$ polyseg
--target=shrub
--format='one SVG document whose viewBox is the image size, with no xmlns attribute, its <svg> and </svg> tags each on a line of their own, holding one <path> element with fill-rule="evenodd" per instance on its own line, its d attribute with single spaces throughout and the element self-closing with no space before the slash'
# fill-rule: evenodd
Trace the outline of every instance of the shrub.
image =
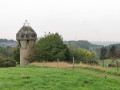
<svg viewBox="0 0 120 90">
<path fill-rule="evenodd" d="M 15 67 L 16 66 L 16 62 L 13 60 L 9 58 L 1 57 L 0 58 L 0 67 Z"/>
</svg>

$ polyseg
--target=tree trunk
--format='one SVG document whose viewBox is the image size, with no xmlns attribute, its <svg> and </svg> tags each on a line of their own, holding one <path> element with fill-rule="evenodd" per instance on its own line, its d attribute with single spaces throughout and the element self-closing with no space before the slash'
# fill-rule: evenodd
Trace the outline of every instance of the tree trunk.
<svg viewBox="0 0 120 90">
<path fill-rule="evenodd" d="M 88 59 L 87 61 L 87 66 L 88 64 Z"/>
<path fill-rule="evenodd" d="M 44 66 L 44 59 L 43 61 L 43 68 Z"/>
<path fill-rule="evenodd" d="M 74 56 L 73 58 L 73 71 L 74 69 Z"/>
<path fill-rule="evenodd" d="M 57 68 L 59 68 L 59 57 L 57 60 Z"/>
<path fill-rule="evenodd" d="M 107 78 L 108 66 L 108 60 L 107 61 L 106 60 L 107 64 L 105 75 L 105 78 Z"/>
</svg>

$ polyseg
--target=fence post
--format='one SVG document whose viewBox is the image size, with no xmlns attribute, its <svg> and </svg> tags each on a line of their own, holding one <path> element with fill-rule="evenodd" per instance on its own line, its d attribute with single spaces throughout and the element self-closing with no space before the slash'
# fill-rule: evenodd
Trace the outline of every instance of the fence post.
<svg viewBox="0 0 120 90">
<path fill-rule="evenodd" d="M 74 56 L 73 58 L 73 71 L 74 69 Z"/>
<path fill-rule="evenodd" d="M 81 64 L 83 64 L 83 61 L 81 61 Z"/>
<path fill-rule="evenodd" d="M 43 65 L 42 65 L 44 69 L 44 59 L 43 61 Z"/>
<path fill-rule="evenodd" d="M 108 60 L 107 61 L 106 60 L 107 64 L 105 75 L 105 78 L 107 78 L 108 66 Z"/>
<path fill-rule="evenodd" d="M 59 57 L 57 60 L 57 68 L 59 68 Z"/>
</svg>

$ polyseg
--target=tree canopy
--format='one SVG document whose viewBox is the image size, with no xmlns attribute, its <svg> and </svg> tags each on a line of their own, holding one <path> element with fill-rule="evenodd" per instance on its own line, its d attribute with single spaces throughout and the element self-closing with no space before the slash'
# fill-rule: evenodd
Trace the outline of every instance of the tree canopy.
<svg viewBox="0 0 120 90">
<path fill-rule="evenodd" d="M 97 57 L 96 52 L 93 51 L 91 52 L 85 49 L 80 48 L 76 49 L 71 45 L 70 47 L 69 45 L 70 52 L 72 57 L 74 57 L 77 62 L 84 61 L 92 60 L 96 60 Z"/>
<path fill-rule="evenodd" d="M 12 59 L 15 60 L 19 65 L 20 63 L 20 48 L 18 46 L 13 50 L 12 55 Z"/>
<path fill-rule="evenodd" d="M 45 36 L 40 38 L 40 39 L 32 49 L 31 52 L 32 50 L 31 54 L 28 55 L 27 59 L 31 61 L 44 61 L 42 60 L 49 61 L 56 61 L 58 57 L 60 59 L 58 60 L 63 60 L 67 61 L 71 60 L 70 57 L 70 53 L 68 48 L 67 45 L 64 44 L 63 41 L 62 37 L 57 33 L 53 34 L 55 33 L 50 33 L 46 35 Z"/>
<path fill-rule="evenodd" d="M 103 60 L 107 58 L 107 51 L 106 47 L 103 46 L 100 50 L 100 59 Z"/>
</svg>

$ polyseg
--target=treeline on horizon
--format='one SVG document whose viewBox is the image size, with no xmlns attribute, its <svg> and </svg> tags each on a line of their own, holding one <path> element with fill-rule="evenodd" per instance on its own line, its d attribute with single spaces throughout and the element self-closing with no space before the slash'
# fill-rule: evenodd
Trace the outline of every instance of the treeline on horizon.
<svg viewBox="0 0 120 90">
<path fill-rule="evenodd" d="M 5 48 L 12 47 L 16 47 L 17 45 L 17 41 L 13 40 L 4 39 L 0 39 L 0 47 Z"/>
<path fill-rule="evenodd" d="M 40 38 L 41 39 L 37 41 L 39 42 L 36 42 L 35 48 L 32 50 L 34 54 L 28 56 L 28 60 L 29 58 L 30 62 L 33 61 L 40 61 L 44 60 L 49 61 L 53 61 L 57 59 L 62 60 L 68 61 L 72 61 L 72 59 L 74 56 L 77 62 L 85 60 L 87 61 L 88 60 L 99 60 L 100 58 L 100 51 L 103 46 L 102 45 L 98 45 L 92 44 L 89 42 L 84 40 L 76 41 L 63 41 L 63 38 L 57 33 L 53 34 L 55 33 L 51 33 L 46 35 L 45 36 Z M 18 60 L 15 60 L 18 62 L 19 57 L 18 55 L 19 55 L 18 51 L 19 53 L 19 48 L 17 47 L 18 48 L 10 47 L 4 48 L 0 47 L 0 55 L 7 57 L 11 57 Z M 106 46 L 107 51 L 108 50 L 113 46 L 117 47 L 120 51 L 120 44 L 111 44 L 113 45 Z M 0 39 L 0 43 L 6 41 L 4 42 L 8 42 L 9 40 L 5 39 Z M 9 42 L 14 42 L 14 40 L 10 40 L 11 41 Z M 16 53 L 17 55 L 15 55 Z M 42 50 L 44 51 L 41 51 Z M 48 52 L 49 51 L 51 52 Z M 32 56 L 33 55 L 35 56 Z"/>
<path fill-rule="evenodd" d="M 64 41 L 63 40 L 64 44 L 69 45 L 74 45 L 74 46 L 76 49 L 79 48 L 85 49 L 91 51 L 95 51 L 105 45 L 101 45 L 93 44 L 90 42 L 86 40 L 79 40 L 77 41 L 71 40 L 69 41 Z M 17 47 L 17 41 L 10 39 L 12 40 L 4 39 L 0 39 L 0 47 L 3 48 L 13 47 Z M 111 44 L 105 47 L 109 49 L 112 45 L 113 47 L 113 45 L 119 48 L 120 50 L 120 44 Z M 37 42 L 39 41 L 38 39 Z"/>
</svg>

